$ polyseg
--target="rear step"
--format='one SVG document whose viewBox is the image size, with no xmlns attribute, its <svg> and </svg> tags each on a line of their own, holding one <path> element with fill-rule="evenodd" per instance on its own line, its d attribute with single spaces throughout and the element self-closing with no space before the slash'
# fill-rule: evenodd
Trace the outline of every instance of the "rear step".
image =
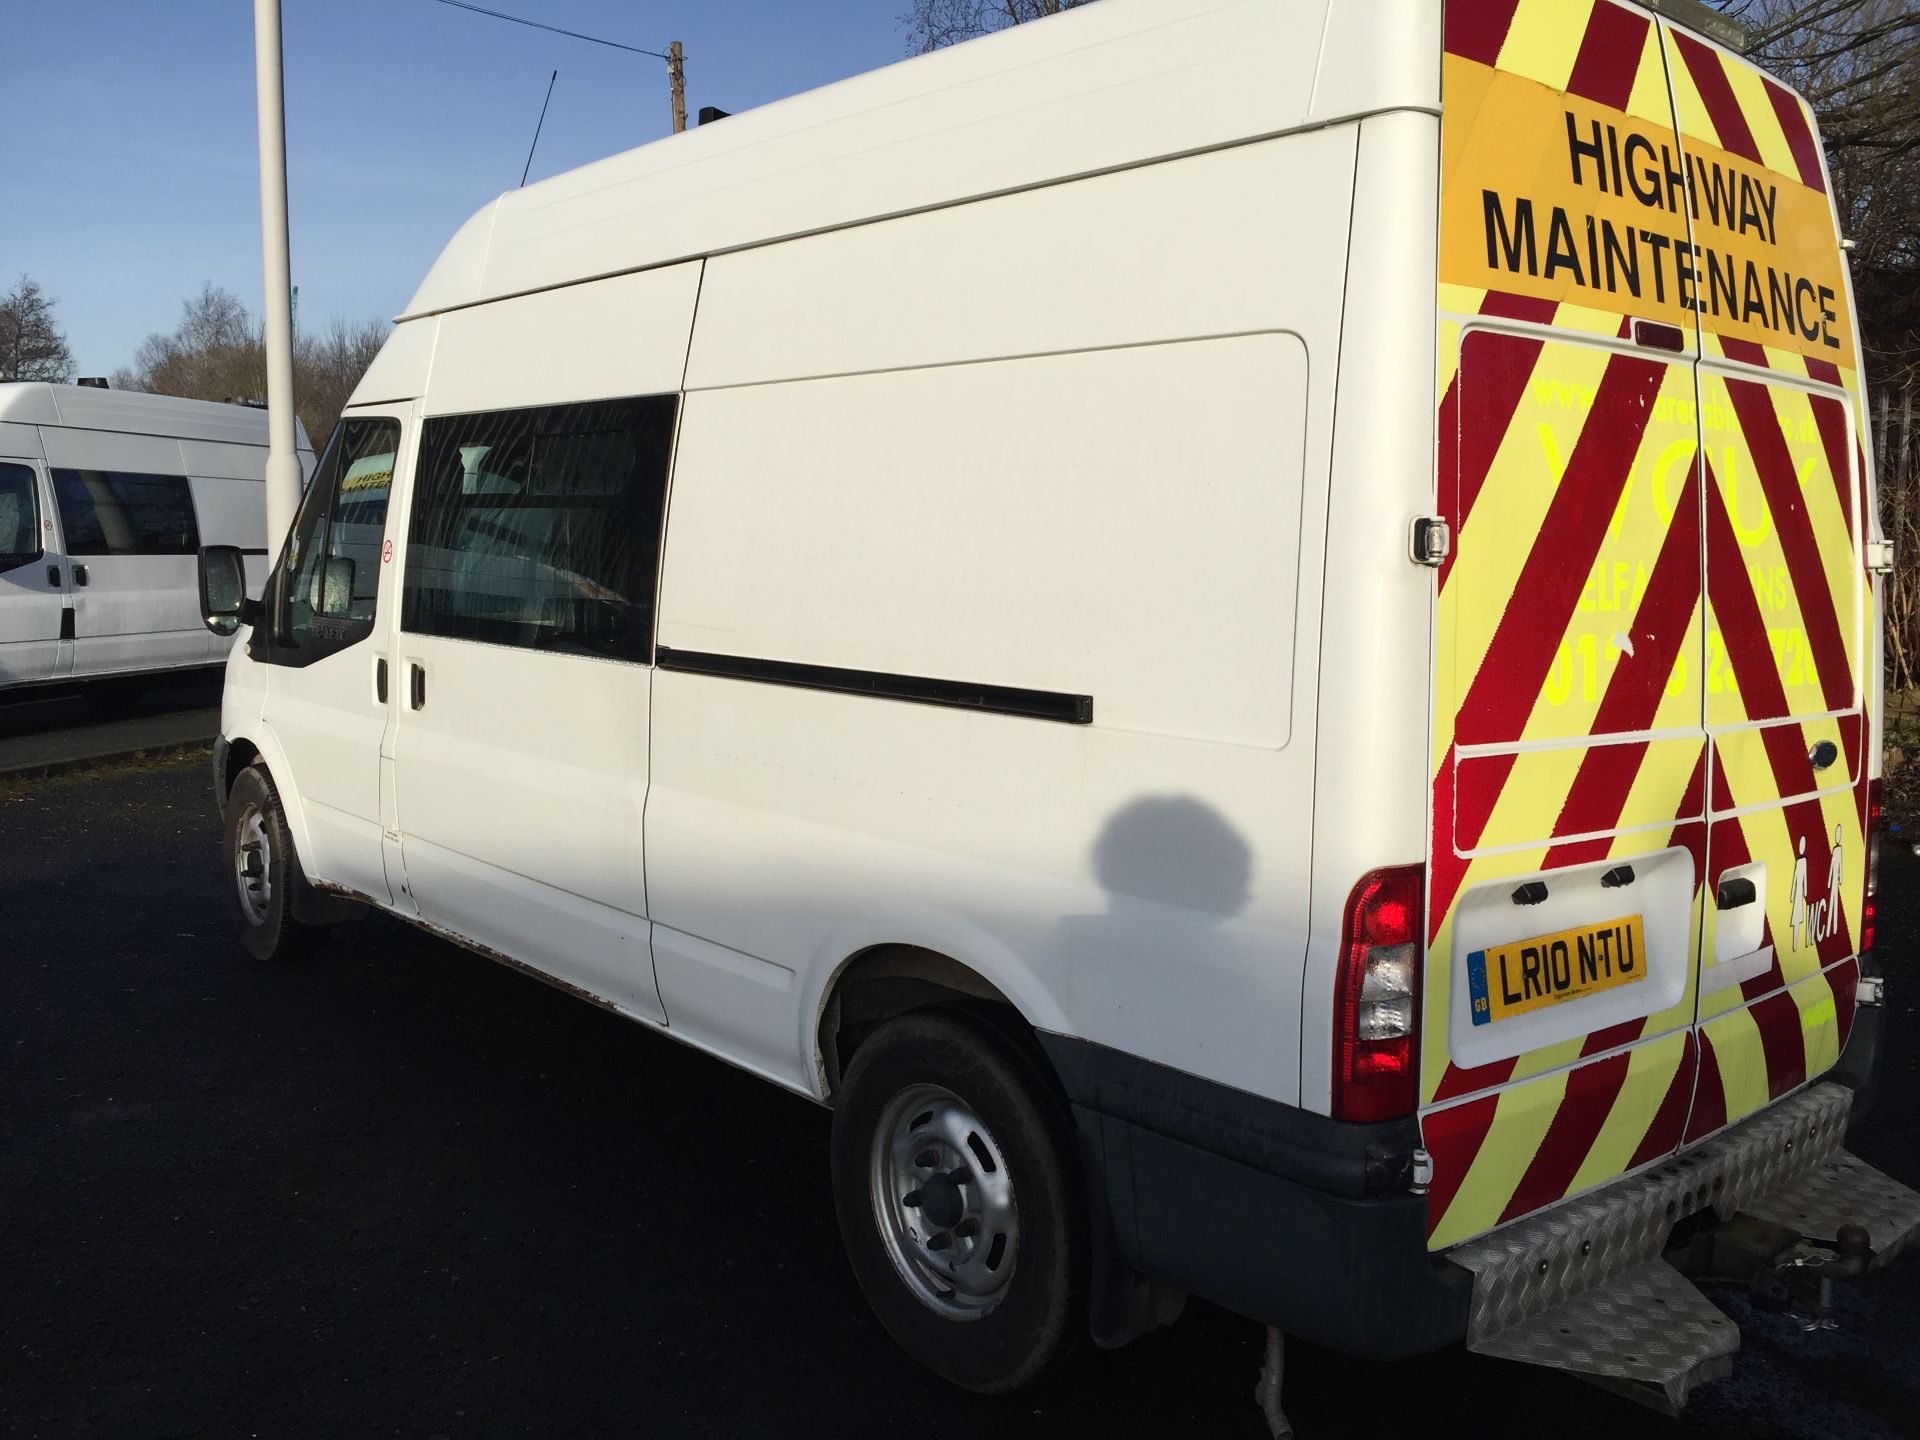
<svg viewBox="0 0 1920 1440">
<path fill-rule="evenodd" d="M 1837 1084 L 1814 1086 L 1650 1170 L 1455 1249 L 1448 1257 L 1475 1275 L 1467 1344 L 1476 1352 L 1567 1371 L 1669 1413 L 1679 1410 L 1696 1386 L 1729 1373 L 1739 1329 L 1666 1258 L 1676 1224 L 1690 1218 L 1740 1224 L 1723 1227 L 1746 1238 L 1765 1236 L 1762 1252 L 1696 1243 L 1672 1253 L 1694 1270 L 1746 1281 L 1779 1280 L 1773 1290 L 1796 1303 L 1812 1292 L 1803 1281 L 1856 1274 L 1886 1264 L 1920 1234 L 1920 1196 L 1841 1149 L 1852 1094 Z M 1730 1277 L 1725 1256 L 1745 1253 L 1746 1267 Z M 1691 1264 L 1702 1253 L 1721 1263 Z"/>
</svg>

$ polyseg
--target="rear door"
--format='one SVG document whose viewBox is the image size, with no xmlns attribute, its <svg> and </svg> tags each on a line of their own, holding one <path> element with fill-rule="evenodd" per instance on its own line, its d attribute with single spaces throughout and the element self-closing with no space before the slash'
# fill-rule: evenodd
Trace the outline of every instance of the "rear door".
<svg viewBox="0 0 1920 1440">
<path fill-rule="evenodd" d="M 1698 1028 L 1700 1075 L 1686 1138 L 1696 1140 L 1802 1085 L 1835 1063 L 1851 1023 L 1857 974 L 1855 937 L 1865 886 L 1867 578 L 1863 565 L 1864 465 L 1856 418 L 1862 413 L 1848 281 L 1814 125 L 1803 101 L 1732 53 L 1661 22 L 1692 204 L 1701 349 L 1699 376 L 1707 595 L 1705 716 L 1710 748 L 1707 914 Z"/>
<path fill-rule="evenodd" d="M 1705 821 L 1704 634 L 1695 366 L 1699 343 L 1676 258 L 1689 242 L 1686 192 L 1659 31 L 1645 9 L 1603 0 L 1447 0 L 1443 86 L 1438 495 L 1456 542 L 1436 581 L 1433 823 L 1421 1123 L 1435 1169 L 1429 1196 L 1430 1244 L 1448 1246 L 1670 1154 L 1680 1143 L 1693 1091 Z"/>
</svg>

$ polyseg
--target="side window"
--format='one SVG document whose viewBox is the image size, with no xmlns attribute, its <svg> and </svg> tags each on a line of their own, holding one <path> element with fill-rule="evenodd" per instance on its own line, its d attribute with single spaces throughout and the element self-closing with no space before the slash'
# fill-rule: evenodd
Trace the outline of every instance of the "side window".
<svg viewBox="0 0 1920 1440">
<path fill-rule="evenodd" d="M 653 606 L 665 490 L 677 398 L 656 396 L 432 419 L 424 426 L 404 585 L 403 629 L 416 633 L 641 661 L 651 659 Z"/>
<path fill-rule="evenodd" d="M 0 462 L 0 571 L 12 569 L 39 559 L 43 552 L 36 498 L 34 472 L 26 466 Z"/>
<path fill-rule="evenodd" d="M 199 535 L 189 482 L 180 476 L 78 469 L 55 469 L 50 473 L 69 556 L 147 555 L 191 555 L 199 549 Z"/>
<path fill-rule="evenodd" d="M 386 510 L 400 438 L 399 422 L 383 418 L 346 418 L 336 428 L 311 483 L 272 584 L 274 658 L 284 663 L 306 663 L 366 638 L 373 629 Z"/>
</svg>

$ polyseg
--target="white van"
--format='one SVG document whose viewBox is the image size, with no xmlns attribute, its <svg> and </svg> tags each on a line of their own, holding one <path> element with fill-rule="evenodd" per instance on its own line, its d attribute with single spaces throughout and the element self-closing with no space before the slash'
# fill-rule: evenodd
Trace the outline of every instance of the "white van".
<svg viewBox="0 0 1920 1440">
<path fill-rule="evenodd" d="M 231 641 L 207 633 L 197 608 L 195 555 L 203 544 L 228 545 L 255 559 L 254 595 L 266 572 L 264 474 L 267 440 L 266 414 L 259 409 L 82 386 L 0 382 L 0 692 L 53 682 L 124 681 L 222 663 Z M 302 430 L 298 434 L 304 469 L 311 471 L 311 449 Z M 96 684 L 89 694 L 122 693 Z"/>
<path fill-rule="evenodd" d="M 1875 521 L 1847 272 L 1810 113 L 1730 50 L 1652 10 L 1610 0 L 1108 0 L 702 128 L 500 197 L 452 238 L 332 438 L 263 605 L 241 603 L 232 555 L 206 556 L 209 623 L 253 627 L 230 663 L 217 777 L 240 932 L 256 956 L 290 954 L 353 905 L 401 916 L 834 1107 L 833 1183 L 852 1264 L 888 1330 L 941 1375 L 986 1392 L 1032 1380 L 1081 1333 L 1117 1345 L 1200 1293 L 1283 1331 L 1367 1356 L 1401 1356 L 1456 1343 L 1587 1374 L 1669 1407 L 1727 1365 L 1739 1333 L 1688 1277 L 1731 1278 L 1810 1313 L 1920 1229 L 1920 1197 L 1850 1157 L 1842 1139 L 1879 1034 L 1870 861 L 1879 691 Z"/>
</svg>

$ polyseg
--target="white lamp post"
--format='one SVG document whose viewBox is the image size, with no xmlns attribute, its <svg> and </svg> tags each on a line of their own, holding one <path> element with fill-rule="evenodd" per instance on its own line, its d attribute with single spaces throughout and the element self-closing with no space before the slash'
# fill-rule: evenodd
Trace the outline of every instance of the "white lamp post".
<svg viewBox="0 0 1920 1440">
<path fill-rule="evenodd" d="M 255 0 L 256 58 L 267 387 L 270 448 L 266 466 L 267 540 L 270 555 L 277 556 L 297 511 L 301 488 L 293 388 L 289 225 L 288 220 L 280 0 Z"/>
</svg>

